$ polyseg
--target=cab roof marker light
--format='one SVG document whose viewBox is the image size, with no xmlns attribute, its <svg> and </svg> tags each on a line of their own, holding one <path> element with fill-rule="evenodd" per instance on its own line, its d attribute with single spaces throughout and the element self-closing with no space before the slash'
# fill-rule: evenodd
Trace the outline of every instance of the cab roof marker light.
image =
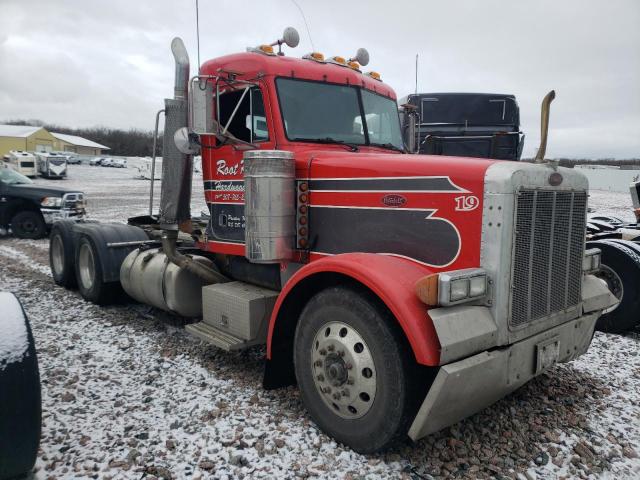
<svg viewBox="0 0 640 480">
<path fill-rule="evenodd" d="M 369 71 L 371 72 L 367 72 L 365 75 L 378 81 L 382 82 L 381 77 L 379 73 L 374 71 Z"/>
<path fill-rule="evenodd" d="M 315 61 L 319 63 L 325 63 L 325 58 L 323 54 L 319 52 L 311 52 L 307 54 L 306 54 L 301 58 L 305 59 Z"/>
<path fill-rule="evenodd" d="M 347 64 L 349 67 L 357 71 L 360 71 L 360 66 L 358 62 L 354 61 L 349 61 Z"/>
<path fill-rule="evenodd" d="M 327 63 L 330 63 L 345 67 L 347 67 L 347 63 L 344 57 L 338 56 L 334 56 L 327 60 Z"/>
<path fill-rule="evenodd" d="M 272 56 L 276 55 L 272 46 L 270 45 L 265 44 L 255 47 L 247 47 L 247 52 L 257 53 Z"/>
</svg>

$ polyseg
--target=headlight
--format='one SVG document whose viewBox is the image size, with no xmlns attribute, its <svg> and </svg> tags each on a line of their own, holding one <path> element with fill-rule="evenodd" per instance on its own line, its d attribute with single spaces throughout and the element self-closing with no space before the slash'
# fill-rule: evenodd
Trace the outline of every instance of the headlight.
<svg viewBox="0 0 640 480">
<path fill-rule="evenodd" d="M 60 207 L 62 204 L 62 199 L 59 197 L 44 197 L 41 202 L 41 206 L 46 207 Z"/>
<path fill-rule="evenodd" d="M 432 306 L 448 306 L 480 299 L 487 294 L 487 290 L 488 280 L 486 270 L 479 268 L 470 268 L 429 275 L 419 280 L 416 284 L 416 293 L 421 300 L 426 304 Z"/>
<path fill-rule="evenodd" d="M 601 250 L 597 248 L 591 248 L 593 249 L 586 250 L 584 255 L 583 260 L 582 268 L 584 273 L 592 273 L 596 272 L 600 270 L 601 260 Z"/>
</svg>

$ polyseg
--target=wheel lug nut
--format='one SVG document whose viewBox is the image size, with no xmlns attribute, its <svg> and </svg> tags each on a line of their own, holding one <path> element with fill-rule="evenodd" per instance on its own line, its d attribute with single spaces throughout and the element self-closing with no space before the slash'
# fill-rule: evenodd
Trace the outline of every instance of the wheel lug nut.
<svg viewBox="0 0 640 480">
<path fill-rule="evenodd" d="M 347 380 L 347 384 L 352 385 L 354 385 L 355 382 L 353 378 L 348 378 Z"/>
<path fill-rule="evenodd" d="M 342 390 L 341 394 L 344 396 L 348 397 L 350 394 L 349 390 L 347 389 L 343 389 L 345 390 Z"/>
<path fill-rule="evenodd" d="M 313 364 L 318 367 L 322 366 L 322 361 L 320 360 L 318 360 Z"/>
<path fill-rule="evenodd" d="M 324 349 L 320 349 L 322 350 L 319 350 L 320 355 L 324 355 L 323 356 L 327 354 L 327 351 Z"/>
<path fill-rule="evenodd" d="M 337 392 L 333 394 L 333 398 L 336 400 L 339 400 L 341 396 L 340 393 Z"/>
<path fill-rule="evenodd" d="M 323 382 L 325 379 L 323 375 L 318 375 L 317 378 L 317 380 Z"/>
<path fill-rule="evenodd" d="M 327 349 L 329 352 L 333 352 L 335 349 L 334 345 L 329 345 L 327 348 Z"/>
<path fill-rule="evenodd" d="M 345 353 L 344 350 L 340 350 L 339 352 L 338 350 L 338 353 L 340 357 L 344 357 Z"/>
<path fill-rule="evenodd" d="M 331 393 L 331 388 L 327 386 L 327 388 L 326 386 L 323 390 L 323 392 L 329 394 L 327 393 Z"/>
</svg>

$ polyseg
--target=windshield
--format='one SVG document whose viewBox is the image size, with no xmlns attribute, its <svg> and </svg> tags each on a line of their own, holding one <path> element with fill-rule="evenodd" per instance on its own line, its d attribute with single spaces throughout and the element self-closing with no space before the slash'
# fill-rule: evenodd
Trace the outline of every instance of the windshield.
<svg viewBox="0 0 640 480">
<path fill-rule="evenodd" d="M 347 143 L 357 145 L 380 145 L 403 150 L 403 146 L 396 104 L 393 100 L 362 89 L 358 87 L 282 78 L 278 78 L 276 82 L 279 100 L 287 138 L 296 141 L 320 141 L 326 143 Z"/>
<path fill-rule="evenodd" d="M 34 183 L 30 179 L 23 175 L 11 169 L 7 168 L 0 168 L 0 182 L 10 185 L 15 184 L 29 184 Z"/>
</svg>

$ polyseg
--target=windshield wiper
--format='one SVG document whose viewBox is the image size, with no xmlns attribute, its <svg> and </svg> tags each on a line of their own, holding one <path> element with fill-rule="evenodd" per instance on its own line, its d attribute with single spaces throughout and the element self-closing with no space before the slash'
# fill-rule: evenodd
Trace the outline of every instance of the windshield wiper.
<svg viewBox="0 0 640 480">
<path fill-rule="evenodd" d="M 405 150 L 391 143 L 369 143 L 369 146 L 373 146 L 387 149 L 394 150 L 400 152 L 405 153 Z"/>
<path fill-rule="evenodd" d="M 344 145 L 350 149 L 350 151 L 355 152 L 359 151 L 359 147 L 357 144 L 351 143 L 341 140 L 330 137 L 318 138 L 303 138 L 297 137 L 292 139 L 294 141 L 307 142 L 311 143 L 330 144 Z"/>
</svg>

